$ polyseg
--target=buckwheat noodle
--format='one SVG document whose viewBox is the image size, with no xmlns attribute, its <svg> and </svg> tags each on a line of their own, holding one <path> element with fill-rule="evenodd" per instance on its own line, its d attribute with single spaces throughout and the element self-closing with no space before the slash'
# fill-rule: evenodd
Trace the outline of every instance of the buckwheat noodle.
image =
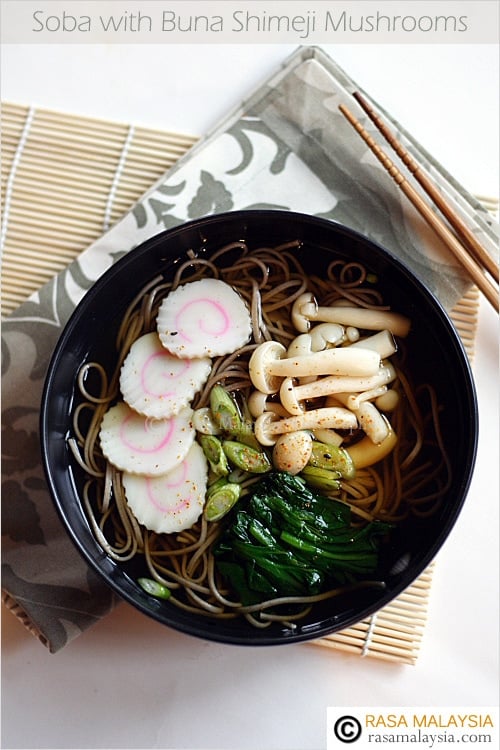
<svg viewBox="0 0 500 750">
<path fill-rule="evenodd" d="M 227 390 L 245 396 L 252 391 L 247 364 L 253 349 L 262 341 L 274 339 L 287 346 L 298 333 L 292 328 L 290 311 L 295 299 L 306 291 L 313 293 L 322 306 L 341 301 L 367 308 L 388 309 L 362 264 L 333 260 L 322 278 L 308 276 L 293 251 L 301 247 L 298 241 L 275 247 L 265 247 L 250 251 L 244 242 L 235 242 L 221 248 L 208 259 L 198 257 L 193 253 L 178 267 L 170 283 L 161 274 L 141 289 L 127 308 L 117 335 L 116 365 L 110 376 L 100 362 L 88 362 L 79 370 L 78 385 L 82 399 L 73 412 L 73 435 L 68 441 L 76 460 L 87 475 L 83 490 L 83 502 L 95 537 L 109 556 L 118 562 L 124 562 L 142 554 L 151 577 L 171 589 L 170 602 L 187 611 L 218 618 L 245 617 L 254 627 L 266 627 L 278 619 L 294 627 L 294 621 L 306 615 L 315 603 L 356 587 L 384 585 L 376 581 L 361 582 L 349 587 L 343 586 L 314 596 L 273 599 L 253 606 L 244 606 L 232 596 L 218 576 L 211 551 L 223 528 L 223 521 L 210 523 L 202 516 L 195 526 L 178 534 L 157 534 L 142 527 L 129 511 L 119 471 L 105 461 L 99 447 L 99 430 L 102 417 L 119 393 L 120 368 L 132 343 L 141 335 L 155 329 L 156 314 L 163 298 L 180 284 L 208 276 L 221 279 L 234 287 L 246 301 L 251 312 L 253 336 L 251 342 L 236 353 L 214 359 L 211 375 L 191 406 L 197 408 L 208 404 L 210 391 L 215 383 L 222 383 Z M 410 515 L 425 517 L 436 511 L 450 482 L 451 473 L 439 426 L 440 407 L 432 387 L 427 384 L 414 387 L 404 371 L 404 344 L 396 356 L 397 381 L 393 385 L 400 393 L 399 403 L 391 415 L 391 423 L 399 439 L 393 452 L 376 465 L 358 470 L 354 479 L 343 482 L 335 497 L 349 504 L 358 523 L 376 519 L 398 523 Z M 245 493 L 258 478 L 243 474 L 239 478 Z M 277 613 L 284 604 L 287 608 L 283 614 Z"/>
</svg>

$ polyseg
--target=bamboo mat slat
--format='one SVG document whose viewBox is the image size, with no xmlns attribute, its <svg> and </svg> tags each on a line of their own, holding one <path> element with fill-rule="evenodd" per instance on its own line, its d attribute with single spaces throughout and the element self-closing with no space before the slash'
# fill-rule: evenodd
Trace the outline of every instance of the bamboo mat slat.
<svg viewBox="0 0 500 750">
<path fill-rule="evenodd" d="M 136 201 L 184 154 L 198 141 L 197 137 L 155 130 L 3 102 L 1 109 L 1 164 L 2 246 L 1 313 L 4 318 L 47 281 L 65 267 L 133 206 Z M 312 642 L 316 646 L 397 663 L 416 664 L 425 628 L 434 567 L 434 562 L 419 578 L 395 600 L 374 615 L 338 633 Z M 463 341 L 469 358 L 473 359 L 479 300 L 479 292 L 474 286 L 453 309 L 451 316 Z M 498 211 L 498 201 L 494 198 L 477 196 L 493 212 Z M 16 614 L 23 621 L 23 612 Z"/>
<path fill-rule="evenodd" d="M 194 136 L 159 131 L 91 118 L 86 118 L 4 102 L 1 109 L 1 136 L 2 148 L 1 171 L 2 232 L 3 247 L 1 293 L 1 313 L 4 318 L 41 286 L 66 266 L 134 205 L 137 199 L 199 140 Z M 29 274 L 18 272 L 22 267 L 31 269 Z"/>
</svg>

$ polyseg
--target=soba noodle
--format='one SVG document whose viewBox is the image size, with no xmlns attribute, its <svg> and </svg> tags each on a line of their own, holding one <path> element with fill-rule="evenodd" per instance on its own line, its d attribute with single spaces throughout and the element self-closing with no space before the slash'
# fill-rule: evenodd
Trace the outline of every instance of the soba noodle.
<svg viewBox="0 0 500 750">
<path fill-rule="evenodd" d="M 156 314 L 164 297 L 181 284 L 208 276 L 221 279 L 235 288 L 247 303 L 252 318 L 252 338 L 249 344 L 233 354 L 215 358 L 209 378 L 192 403 L 193 409 L 208 405 L 211 388 L 221 383 L 227 391 L 246 398 L 252 389 L 248 371 L 248 361 L 253 350 L 263 341 L 276 340 L 286 347 L 298 333 L 292 328 L 290 311 L 294 301 L 306 291 L 313 293 L 322 306 L 343 300 L 352 305 L 380 310 L 388 309 L 362 264 L 337 260 L 331 262 L 323 278 L 307 276 L 294 252 L 299 246 L 298 242 L 250 251 L 244 243 L 237 242 L 220 249 L 207 260 L 192 253 L 177 269 L 172 281 L 168 283 L 160 275 L 140 290 L 125 312 L 117 337 L 116 364 L 110 377 L 99 362 L 86 362 L 78 375 L 78 385 L 82 399 L 73 413 L 73 435 L 69 442 L 75 457 L 87 476 L 83 492 L 83 501 L 95 536 L 109 556 L 122 563 L 142 554 L 149 576 L 172 591 L 169 601 L 187 611 L 219 618 L 244 617 L 256 627 L 266 627 L 277 619 L 290 623 L 304 616 L 316 602 L 336 595 L 345 590 L 344 586 L 313 596 L 275 599 L 252 606 L 243 606 L 226 587 L 217 572 L 212 549 L 224 526 L 224 521 L 208 522 L 203 515 L 192 528 L 177 534 L 158 534 L 142 527 L 129 510 L 121 481 L 121 473 L 104 459 L 99 446 L 99 428 L 104 413 L 119 396 L 120 369 L 132 343 L 141 335 L 154 330 Z M 412 514 L 422 517 L 435 513 L 449 483 L 450 472 L 439 428 L 439 406 L 432 388 L 426 384 L 414 387 L 404 370 L 404 351 L 401 347 L 396 360 L 397 381 L 394 386 L 400 393 L 399 403 L 391 415 L 391 422 L 399 438 L 394 450 L 379 463 L 357 471 L 354 479 L 341 481 L 341 489 L 332 496 L 350 505 L 358 524 L 375 519 L 398 523 Z M 243 493 L 260 477 L 241 474 Z M 353 586 L 378 585 L 367 580 Z M 279 614 L 282 605 L 287 605 L 285 614 Z M 291 614 L 289 605 L 296 605 Z"/>
</svg>

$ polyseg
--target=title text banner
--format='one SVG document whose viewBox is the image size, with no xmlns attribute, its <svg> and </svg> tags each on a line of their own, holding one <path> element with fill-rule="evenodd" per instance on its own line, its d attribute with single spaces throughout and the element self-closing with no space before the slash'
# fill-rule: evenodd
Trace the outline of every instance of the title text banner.
<svg viewBox="0 0 500 750">
<path fill-rule="evenodd" d="M 303 0 L 251 0 L 244 2 L 221 0 L 217 2 L 152 0 L 133 2 L 126 0 L 49 0 L 37 2 L 30 0 L 1 0 L 1 41 L 5 44 L 104 43 L 133 44 L 198 43 L 307 44 L 348 43 L 407 44 L 438 43 L 497 44 L 499 5 L 496 0 L 412 0 L 402 3 L 398 0 L 357 0 L 347 2 Z"/>
</svg>

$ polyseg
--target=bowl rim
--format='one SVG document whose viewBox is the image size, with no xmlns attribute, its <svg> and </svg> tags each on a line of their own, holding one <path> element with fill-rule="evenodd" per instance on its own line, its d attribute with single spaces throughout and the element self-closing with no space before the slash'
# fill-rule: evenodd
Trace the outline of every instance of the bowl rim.
<svg viewBox="0 0 500 750">
<path fill-rule="evenodd" d="M 347 628 L 371 616 L 396 598 L 423 573 L 430 564 L 453 528 L 465 502 L 474 471 L 477 452 L 479 421 L 477 397 L 471 365 L 463 343 L 448 313 L 436 296 L 428 287 L 401 259 L 366 235 L 332 219 L 278 209 L 246 209 L 217 213 L 188 221 L 160 232 L 141 242 L 116 261 L 90 286 L 71 313 L 61 332 L 48 364 L 42 393 L 39 422 L 42 463 L 51 498 L 65 529 L 76 548 L 85 561 L 113 592 L 143 613 L 164 625 L 181 632 L 207 640 L 236 645 L 261 646 L 302 642 L 323 637 Z M 281 631 L 270 636 L 260 633 L 258 639 L 225 633 L 221 637 L 215 629 L 199 627 L 196 622 L 184 622 L 180 625 L 158 608 L 152 611 L 150 597 L 137 598 L 138 589 L 95 541 L 96 549 L 91 552 L 72 525 L 51 464 L 49 444 L 49 411 L 58 366 L 64 355 L 65 348 L 95 297 L 131 264 L 136 263 L 138 258 L 162 244 L 188 231 L 197 230 L 202 234 L 203 228 L 228 222 L 241 223 L 281 219 L 285 217 L 290 221 L 315 225 L 371 246 L 384 257 L 418 289 L 446 329 L 460 363 L 469 406 L 469 437 L 468 462 L 461 484 L 461 499 L 456 504 L 446 524 L 420 561 L 417 572 L 412 579 L 378 596 L 375 606 L 369 605 L 338 625 L 333 622 L 313 633 L 313 625 L 288 632 Z M 107 574 L 101 567 L 104 561 L 112 563 Z M 83 507 L 80 512 L 86 517 Z"/>
</svg>

